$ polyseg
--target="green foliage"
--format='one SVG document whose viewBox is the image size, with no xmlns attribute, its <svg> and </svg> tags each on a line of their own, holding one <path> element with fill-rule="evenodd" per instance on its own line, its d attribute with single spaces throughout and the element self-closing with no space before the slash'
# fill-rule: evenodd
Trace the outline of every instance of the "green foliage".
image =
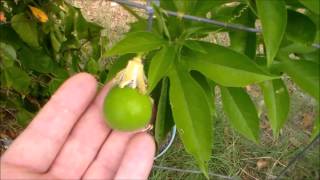
<svg viewBox="0 0 320 180">
<path fill-rule="evenodd" d="M 175 59 L 175 51 L 174 47 L 166 46 L 165 46 L 155 54 L 151 62 L 148 72 L 148 79 L 149 87 L 148 85 L 149 90 L 147 91 L 151 92 L 161 79 L 165 76 L 166 76 L 173 63 L 173 62 Z"/>
<path fill-rule="evenodd" d="M 315 97 L 317 101 L 319 101 L 320 91 L 320 87 L 319 80 L 320 82 L 319 68 L 319 64 L 313 62 L 302 60 L 296 61 L 287 59 L 283 59 L 283 60 L 280 66 L 281 70 L 289 75 L 296 84 L 302 89 L 306 92 L 310 94 L 311 96 Z"/>
<path fill-rule="evenodd" d="M 290 40 L 294 42 L 306 44 L 310 44 L 314 41 L 316 34 L 316 26 L 309 17 L 301 13 L 292 10 L 288 10 L 288 21 L 286 33 L 288 40 Z"/>
<path fill-rule="evenodd" d="M 265 106 L 266 104 L 267 111 L 271 126 L 275 135 L 277 138 L 281 128 L 284 124 L 286 122 L 289 111 L 289 96 L 288 91 L 284 83 L 281 79 L 275 79 L 277 80 L 266 81 L 260 84 L 263 91 Z"/>
<path fill-rule="evenodd" d="M 157 106 L 157 112 L 155 126 L 155 138 L 157 143 L 160 144 L 164 142 L 165 141 L 168 134 L 171 130 L 174 124 L 171 110 L 169 102 L 169 82 L 168 78 L 164 78 L 161 84 L 162 84 L 161 89 L 161 93 Z"/>
<path fill-rule="evenodd" d="M 11 21 L 12 27 L 20 37 L 23 41 L 32 47 L 39 47 L 38 36 L 37 24 L 33 21 L 27 18 L 27 17 L 23 12 L 12 17 Z"/>
<path fill-rule="evenodd" d="M 246 85 L 276 78 L 276 76 L 273 76 L 266 72 L 266 70 L 258 66 L 255 62 L 251 60 L 246 56 L 242 54 L 236 52 L 228 48 L 222 46 L 214 45 L 210 43 L 202 42 L 201 44 L 203 48 L 207 52 L 206 54 L 193 51 L 188 51 L 183 54 L 182 60 L 186 61 L 192 70 L 196 70 L 202 73 L 210 79 L 217 83 L 225 86 L 238 87 L 242 87 Z"/>
<path fill-rule="evenodd" d="M 237 131 L 249 139 L 257 143 L 259 142 L 259 136 L 260 132 L 259 127 L 259 118 L 257 112 L 253 103 L 248 94 L 241 88 L 231 88 L 221 87 L 221 91 L 223 106 L 225 112 L 228 117 L 231 124 Z"/>
<path fill-rule="evenodd" d="M 267 63 L 269 67 L 271 65 L 277 53 L 286 29 L 287 19 L 287 14 L 286 5 L 284 1 L 284 0 L 271 1 L 267 0 L 258 0 L 256 2 L 258 14 L 261 21 L 264 40 L 266 48 Z"/>
<path fill-rule="evenodd" d="M 105 42 L 100 42 L 102 27 L 93 23 L 86 21 L 79 9 L 72 6 L 62 0 L 54 1 L 20 1 L 16 4 L 9 0 L 1 1 L 1 10 L 6 18 L 6 22 L 0 22 L 0 48 L 1 96 L 5 97 L 4 101 L 8 101 L 15 99 L 14 105 L 9 107 L 5 104 L 0 108 L 15 108 L 17 111 L 16 119 L 22 126 L 26 126 L 33 116 L 39 109 L 39 105 L 33 105 L 31 109 L 30 104 L 43 104 L 68 77 L 73 74 L 82 71 L 86 71 L 95 74 L 98 78 L 102 71 L 100 66 L 102 47 Z"/>
<path fill-rule="evenodd" d="M 214 103 L 214 86 L 220 86 L 224 108 L 232 126 L 242 135 L 255 142 L 259 142 L 259 118 L 254 104 L 243 87 L 252 84 L 259 84 L 263 92 L 268 117 L 275 136 L 278 136 L 287 119 L 290 99 L 285 83 L 280 79 L 283 73 L 289 75 L 299 86 L 318 100 L 319 90 L 319 56 L 319 50 L 310 46 L 317 41 L 316 34 L 320 30 L 314 14 L 319 11 L 311 3 L 303 1 L 270 1 L 266 0 L 252 1 L 232 0 L 207 2 L 198 0 L 194 1 L 183 0 L 175 1 L 160 0 L 160 7 L 154 6 L 155 14 L 154 25 L 149 33 L 144 32 L 147 25 L 147 19 L 139 17 L 137 21 L 131 25 L 130 33 L 109 50 L 106 55 L 119 55 L 129 53 L 145 54 L 148 74 L 149 92 L 153 94 L 160 90 L 160 100 L 156 98 L 156 102 L 159 106 L 155 126 L 156 140 L 160 144 L 171 126 L 171 113 L 187 151 L 194 156 L 202 170 L 206 170 L 206 161 L 210 154 L 211 142 L 211 126 L 215 112 Z M 210 24 L 201 23 L 167 15 L 163 10 L 172 10 L 180 13 L 212 18 L 228 23 L 235 23 L 254 28 L 257 21 L 261 22 L 262 28 L 262 33 L 255 33 L 223 28 Z M 203 41 L 212 32 L 223 32 L 228 33 L 230 40 L 230 46 L 226 47 Z M 169 88 L 169 97 L 170 109 L 164 98 L 167 94 Z M 295 60 L 291 59 L 293 53 L 301 60 Z M 170 118 L 169 122 L 165 122 L 165 118 Z M 170 83 L 165 79 L 169 76 Z M 264 51 L 261 52 L 261 45 Z"/>
<path fill-rule="evenodd" d="M 202 171 L 207 175 L 207 161 L 209 160 L 211 153 L 211 146 L 213 142 L 212 132 L 213 128 L 212 124 L 212 116 L 205 91 L 201 87 L 191 76 L 186 69 L 176 64 L 171 70 L 169 75 L 170 83 L 170 102 L 174 120 L 177 127 L 179 133 L 187 151 L 193 155 L 199 164 Z"/>
<path fill-rule="evenodd" d="M 130 53 L 141 53 L 153 50 L 158 48 L 165 43 L 164 42 L 159 36 L 158 36 L 149 32 L 135 32 L 128 34 L 125 38 L 120 41 L 111 49 L 106 53 L 107 56 L 118 55 L 120 55 Z"/>
<path fill-rule="evenodd" d="M 221 90 L 223 106 L 231 126 L 238 132 L 254 142 L 259 143 L 259 118 L 255 107 L 244 87 L 253 84 L 259 84 L 262 90 L 268 117 L 275 136 L 279 136 L 288 116 L 290 97 L 285 83 L 281 79 L 284 74 L 290 78 L 303 90 L 319 101 L 319 49 L 311 46 L 315 43 L 319 43 L 319 1 L 291 0 L 221 0 L 217 1 L 185 0 L 172 1 L 160 0 L 160 6 L 154 6 L 155 14 L 152 29 L 146 32 L 148 20 L 129 10 L 138 20 L 130 25 L 130 30 L 121 40 L 108 50 L 105 50 L 105 38 L 101 37 L 101 27 L 91 22 L 87 22 L 78 9 L 62 1 L 26 1 L 16 4 L 8 0 L 2 1 L 11 8 L 2 8 L 9 22 L 0 24 L 1 90 L 15 92 L 6 99 L 17 99 L 20 119 L 26 119 L 37 110 L 27 109 L 24 104 L 28 104 L 26 96 L 31 96 L 39 100 L 40 104 L 44 103 L 48 98 L 67 77 L 79 71 L 86 71 L 95 75 L 103 83 L 110 80 L 125 67 L 128 61 L 137 55 L 143 57 L 149 86 L 148 91 L 153 97 L 157 106 L 157 113 L 155 125 L 155 136 L 158 143 L 162 143 L 173 125 L 175 123 L 187 151 L 194 156 L 203 172 L 206 174 L 207 162 L 211 154 L 214 117 L 215 113 L 214 100 L 214 89 L 217 85 Z M 247 32 L 189 20 L 168 15 L 164 10 L 176 11 L 181 15 L 186 14 L 218 20 L 227 23 L 234 23 L 253 28 L 261 24 L 261 33 Z M 222 46 L 210 41 L 210 34 L 227 33 L 230 39 L 230 46 Z M 48 20 L 39 19 L 33 15 L 28 5 L 39 8 L 48 16 Z M 109 55 L 114 60 L 105 67 L 101 61 Z M 320 128 L 316 124 L 315 133 Z"/>
</svg>

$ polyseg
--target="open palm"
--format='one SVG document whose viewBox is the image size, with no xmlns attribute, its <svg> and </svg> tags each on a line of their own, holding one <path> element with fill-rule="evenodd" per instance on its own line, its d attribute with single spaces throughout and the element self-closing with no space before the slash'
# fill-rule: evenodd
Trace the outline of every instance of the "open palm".
<svg viewBox="0 0 320 180">
<path fill-rule="evenodd" d="M 48 102 L 24 131 L 13 143 L 1 158 L 1 179 L 107 179 L 147 179 L 152 166 L 155 147 L 153 138 L 146 133 L 121 132 L 115 131 L 106 126 L 103 116 L 102 107 L 104 98 L 109 90 L 110 86 L 106 85 L 97 95 L 97 81 L 90 75 L 83 72 L 72 77 L 64 83 Z"/>
</svg>

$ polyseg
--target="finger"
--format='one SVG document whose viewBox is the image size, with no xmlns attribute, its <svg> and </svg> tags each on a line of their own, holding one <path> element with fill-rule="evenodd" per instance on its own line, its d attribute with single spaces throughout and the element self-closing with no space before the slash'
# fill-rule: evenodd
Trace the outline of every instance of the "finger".
<svg viewBox="0 0 320 180">
<path fill-rule="evenodd" d="M 83 179 L 112 179 L 117 171 L 118 168 L 120 164 L 124 153 L 130 139 L 131 138 L 133 137 L 134 133 L 129 132 L 125 132 L 113 131 L 108 138 L 104 144 L 96 158 L 90 166 L 83 177 Z"/>
<path fill-rule="evenodd" d="M 48 173 L 60 178 L 75 179 L 79 179 L 84 173 L 99 151 L 100 148 L 109 134 L 110 130 L 106 125 L 103 115 L 103 101 L 111 86 L 109 82 L 102 90 L 75 126 L 66 142 L 64 146 L 58 155 Z"/>
<path fill-rule="evenodd" d="M 136 135 L 130 140 L 130 141 L 123 157 L 119 168 L 116 174 L 114 179 L 147 179 L 152 167 L 154 154 L 155 152 L 155 144 L 153 139 L 149 134 L 145 133 L 141 133 Z"/>
<path fill-rule="evenodd" d="M 55 158 L 77 120 L 85 110 L 96 94 L 97 83 L 93 76 L 85 73 L 81 73 L 72 77 L 65 82 L 51 98 L 45 106 L 41 110 L 26 129 L 24 131 L 14 142 L 3 156 L 2 161 L 19 166 L 28 168 L 38 172 L 43 172 L 47 170 Z"/>
</svg>

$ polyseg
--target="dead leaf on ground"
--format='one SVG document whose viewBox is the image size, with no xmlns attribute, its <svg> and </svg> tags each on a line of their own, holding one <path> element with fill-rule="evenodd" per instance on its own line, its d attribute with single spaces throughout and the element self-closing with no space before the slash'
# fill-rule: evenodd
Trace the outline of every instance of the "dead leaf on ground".
<svg viewBox="0 0 320 180">
<path fill-rule="evenodd" d="M 260 94 L 259 91 L 252 86 L 251 85 L 247 85 L 249 86 L 246 86 L 246 91 L 252 95 L 254 97 L 259 97 Z"/>
<path fill-rule="evenodd" d="M 312 127 L 313 123 L 313 114 L 311 113 L 304 113 L 303 116 L 302 125 L 304 129 L 310 129 L 308 128 Z"/>
<path fill-rule="evenodd" d="M 257 166 L 257 168 L 259 171 L 263 169 L 268 167 L 269 163 L 269 161 L 265 159 L 259 159 L 256 164 Z"/>
<path fill-rule="evenodd" d="M 271 127 L 269 122 L 267 121 L 262 121 L 261 125 L 260 123 L 260 128 L 267 130 L 271 130 Z"/>
</svg>

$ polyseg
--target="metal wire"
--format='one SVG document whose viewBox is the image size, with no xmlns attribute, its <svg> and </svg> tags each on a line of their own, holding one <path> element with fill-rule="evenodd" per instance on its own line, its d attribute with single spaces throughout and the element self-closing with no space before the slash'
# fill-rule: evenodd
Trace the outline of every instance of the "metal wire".
<svg viewBox="0 0 320 180">
<path fill-rule="evenodd" d="M 179 17 L 185 19 L 193 20 L 195 21 L 207 23 L 226 28 L 244 31 L 255 33 L 261 33 L 262 31 L 261 29 L 248 27 L 245 26 L 240 24 L 229 23 L 223 22 L 213 19 L 209 19 L 190 15 L 186 14 L 181 14 L 173 11 L 167 10 L 163 10 L 163 12 L 169 15 Z M 146 5 L 138 3 L 133 2 L 128 0 L 110 0 L 124 5 L 140 9 L 144 9 L 148 14 L 148 26 L 147 30 L 150 31 L 152 27 L 153 12 L 154 12 L 153 8 L 150 5 L 152 0 L 148 0 Z M 320 49 L 320 44 L 314 43 L 313 42 L 312 47 L 319 49 Z M 159 5 L 159 0 L 154 0 L 155 4 Z"/>
<path fill-rule="evenodd" d="M 153 20 L 154 11 L 152 7 L 151 8 L 151 4 L 152 0 L 147 0 L 147 3 L 146 10 L 148 14 L 148 18 L 147 31 L 151 31 L 152 30 Z"/>
<path fill-rule="evenodd" d="M 156 160 L 157 159 L 166 153 L 173 143 L 174 140 L 176 135 L 176 126 L 174 125 L 172 129 L 171 136 L 170 140 L 168 144 L 160 153 L 156 155 L 157 156 L 153 158 Z"/>
<path fill-rule="evenodd" d="M 290 167 L 294 165 L 296 161 L 297 161 L 301 158 L 303 157 L 303 156 L 307 151 L 308 150 L 320 139 L 320 134 L 318 134 L 313 140 L 312 142 L 308 144 L 305 148 L 294 157 L 288 164 L 280 173 L 277 177 L 276 180 L 280 180 L 283 175 L 285 175 L 285 174 L 290 168 Z"/>
<path fill-rule="evenodd" d="M 244 26 L 240 24 L 236 24 L 228 23 L 223 22 L 212 19 L 210 19 L 194 16 L 186 14 L 181 14 L 173 11 L 167 10 L 163 10 L 163 12 L 169 15 L 191 20 L 208 23 L 227 28 L 241 30 L 256 33 L 262 31 L 259 29 L 257 29 Z M 151 8 L 153 10 L 152 6 L 148 5 L 149 4 L 145 5 L 126 0 L 110 0 L 124 5 L 125 5 L 136 8 L 146 10 L 148 14 Z"/>
</svg>

